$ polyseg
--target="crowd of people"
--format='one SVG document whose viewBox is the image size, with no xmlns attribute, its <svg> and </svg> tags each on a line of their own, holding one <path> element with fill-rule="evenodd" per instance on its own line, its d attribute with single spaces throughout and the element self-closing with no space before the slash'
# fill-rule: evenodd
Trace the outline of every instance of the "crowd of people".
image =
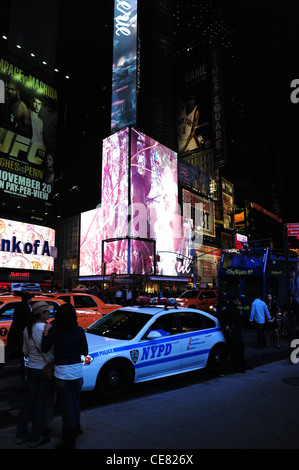
<svg viewBox="0 0 299 470">
<path fill-rule="evenodd" d="M 275 299 L 270 292 L 264 302 L 261 298 L 261 295 L 256 294 L 255 298 L 251 305 L 250 310 L 249 323 L 255 328 L 256 334 L 256 342 L 257 348 L 270 348 L 270 343 L 271 335 L 275 339 L 277 347 L 280 350 L 280 340 L 281 336 L 285 337 L 289 342 L 290 348 L 293 340 L 299 338 L 299 304 L 292 295 L 288 304 L 284 308 L 280 308 L 276 303 Z M 218 316 L 229 347 L 230 360 L 233 368 L 236 372 L 244 372 L 248 367 L 245 357 L 245 351 L 242 331 L 244 326 L 242 318 L 241 311 L 238 307 L 239 299 L 239 294 L 235 293 L 230 295 L 227 301 L 218 305 Z"/>
<path fill-rule="evenodd" d="M 61 409 L 62 427 L 62 441 L 55 448 L 68 449 L 75 448 L 76 438 L 82 431 L 80 427 L 80 397 L 83 381 L 83 375 L 81 355 L 85 356 L 89 353 L 84 330 L 78 326 L 76 311 L 72 305 L 67 303 L 60 306 L 52 322 L 48 322 L 50 311 L 49 305 L 42 300 L 31 304 L 32 296 L 29 292 L 22 292 L 22 300 L 14 310 L 13 321 L 10 328 L 5 349 L 5 363 L 11 358 L 20 358 L 22 380 L 26 380 L 26 396 L 18 418 L 16 437 L 16 444 L 22 444 L 28 441 L 30 447 L 34 448 L 49 443 L 51 436 L 54 404 L 57 399 Z M 141 289 L 122 288 L 109 289 L 103 293 L 93 288 L 87 292 L 96 295 L 107 303 L 115 303 L 123 305 L 133 305 L 139 295 L 154 296 L 170 295 L 170 291 L 149 294 Z M 45 372 L 50 363 L 53 367 L 53 376 L 49 377 Z M 27 361 L 25 374 L 24 357 Z"/>
<path fill-rule="evenodd" d="M 69 449 L 75 448 L 77 436 L 82 432 L 80 425 L 80 397 L 83 381 L 83 368 L 80 355 L 87 356 L 88 347 L 84 330 L 78 326 L 75 308 L 70 304 L 64 304 L 59 307 L 54 320 L 49 323 L 49 305 L 42 300 L 31 305 L 32 295 L 27 292 L 22 292 L 22 300 L 15 309 L 13 320 L 8 336 L 5 361 L 16 356 L 20 358 L 22 378 L 25 379 L 24 357 L 27 357 L 26 374 L 27 393 L 18 418 L 16 437 L 16 443 L 21 444 L 28 441 L 30 447 L 37 447 L 49 442 L 51 436 L 54 404 L 57 398 L 61 408 L 62 428 L 62 441 L 56 448 Z M 288 305 L 284 310 L 280 309 L 272 295 L 268 294 L 265 302 L 257 295 L 251 305 L 249 321 L 256 328 L 257 348 L 270 347 L 271 334 L 275 340 L 278 349 L 280 347 L 280 337 L 285 336 L 290 342 L 299 336 L 299 304 L 292 295 Z M 231 366 L 235 372 L 244 372 L 250 367 L 246 361 L 243 337 L 243 320 L 239 307 L 239 295 L 234 292 L 225 303 L 219 304 L 217 314 L 225 336 L 229 350 Z M 91 294 L 98 295 L 103 301 L 125 305 L 133 305 L 138 296 L 161 297 L 179 297 L 180 293 L 166 290 L 149 294 L 143 290 L 118 287 L 104 292 L 89 290 Z M 51 377 L 45 371 L 52 364 L 53 373 Z M 111 298 L 104 297 L 109 293 Z M 29 431 L 30 420 L 32 424 Z"/>
<path fill-rule="evenodd" d="M 22 301 L 15 310 L 13 320 L 8 337 L 6 351 L 6 360 L 13 354 L 21 359 L 20 363 L 24 365 L 24 356 L 27 360 L 26 369 L 26 396 L 18 418 L 16 437 L 16 444 L 22 444 L 28 441 L 31 449 L 48 443 L 51 437 L 54 403 L 57 397 L 61 409 L 62 427 L 62 441 L 55 447 L 59 449 L 74 449 L 77 436 L 82 433 L 80 426 L 80 397 L 83 381 L 83 368 L 80 355 L 87 356 L 88 348 L 85 332 L 77 323 L 77 316 L 75 308 L 69 303 L 62 304 L 58 309 L 54 320 L 49 323 L 50 306 L 44 301 L 35 302 L 31 307 L 31 296 L 25 291 L 22 296 Z"/>
<path fill-rule="evenodd" d="M 163 288 L 158 291 L 154 291 L 150 292 L 141 288 L 134 288 L 123 286 L 117 287 L 110 287 L 103 289 L 96 287 L 91 287 L 86 289 L 86 293 L 98 296 L 104 303 L 111 304 L 120 304 L 124 306 L 132 305 L 136 304 L 136 301 L 139 296 L 145 296 L 153 298 L 159 297 L 170 298 L 177 298 L 188 289 L 186 287 L 179 289 L 173 290 L 167 287 Z"/>
</svg>

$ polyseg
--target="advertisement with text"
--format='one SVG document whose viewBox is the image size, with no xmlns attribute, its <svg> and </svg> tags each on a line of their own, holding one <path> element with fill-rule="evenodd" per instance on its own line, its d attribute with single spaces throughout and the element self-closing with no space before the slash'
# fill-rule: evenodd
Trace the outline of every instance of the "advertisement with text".
<svg viewBox="0 0 299 470">
<path fill-rule="evenodd" d="M 136 97 L 137 90 L 136 86 L 137 70 L 137 0 L 129 0 L 125 1 L 119 0 L 115 0 L 114 7 L 114 25 L 113 48 L 112 92 L 111 130 L 111 132 L 116 132 L 127 126 L 136 125 Z"/>
<path fill-rule="evenodd" d="M 49 227 L 20 222 L 1 218 L 0 221 L 0 268 L 28 270 L 33 270 L 54 271 L 54 259 L 52 251 L 55 246 L 55 231 Z"/>
<path fill-rule="evenodd" d="M 51 205 L 51 200 L 54 178 L 54 167 L 56 146 L 57 108 L 57 90 L 36 78 L 26 73 L 15 65 L 0 57 L 0 79 L 4 87 L 4 103 L 0 104 L 0 192 L 2 202 L 6 202 L 8 206 L 27 208 L 33 207 L 41 210 Z"/>
</svg>

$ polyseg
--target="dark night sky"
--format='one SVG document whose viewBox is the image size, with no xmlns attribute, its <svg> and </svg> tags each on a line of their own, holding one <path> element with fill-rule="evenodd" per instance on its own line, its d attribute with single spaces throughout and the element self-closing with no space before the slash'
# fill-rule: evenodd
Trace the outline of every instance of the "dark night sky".
<svg viewBox="0 0 299 470">
<path fill-rule="evenodd" d="M 292 1 L 287 0 L 283 3 L 266 0 L 252 0 L 248 2 L 241 0 L 223 0 L 222 4 L 230 8 L 236 31 L 239 49 L 248 86 L 248 96 L 253 93 L 256 86 L 263 87 L 271 103 L 269 110 L 265 110 L 269 143 L 269 149 L 273 148 L 276 155 L 280 156 L 280 162 L 275 164 L 281 166 L 281 194 L 283 198 L 283 217 L 285 222 L 299 222 L 299 211 L 297 207 L 297 189 L 299 181 L 299 170 L 297 164 L 299 117 L 299 104 L 293 104 L 290 99 L 292 79 L 299 78 L 299 36 L 298 21 L 299 5 Z M 85 118 L 87 129 L 93 123 L 99 127 L 89 129 L 92 135 L 109 116 L 107 113 L 101 122 L 97 121 L 98 117 L 97 110 L 101 108 L 103 100 L 109 101 L 101 87 L 111 72 L 111 59 L 107 53 L 108 42 L 110 41 L 109 25 L 112 9 L 112 0 L 105 20 L 99 16 L 102 6 L 90 0 L 86 0 L 85 4 L 77 10 L 68 26 L 71 34 L 64 34 L 66 49 L 71 52 L 70 56 L 74 61 L 68 60 L 72 75 L 76 74 L 76 84 L 85 86 L 79 87 L 81 93 L 76 93 L 76 105 L 71 109 L 71 113 L 78 113 L 78 120 L 73 122 L 79 127 Z M 79 167 L 85 144 L 83 139 L 77 146 L 78 154 L 72 153 L 70 162 L 76 171 L 76 159 Z M 259 107 L 252 112 L 251 120 L 259 120 Z M 253 159 L 251 164 L 256 166 L 256 172 L 260 172 L 259 162 Z M 88 71 L 89 81 L 82 81 L 82 73 Z M 76 134 L 79 140 L 79 134 L 76 127 L 70 130 L 71 135 Z M 100 31 L 97 25 L 105 23 L 109 26 Z M 98 134 L 99 146 L 102 138 L 107 136 Z M 253 142 L 257 136 L 252 135 Z M 68 8 L 65 15 L 69 15 Z"/>
<path fill-rule="evenodd" d="M 283 176 L 283 186 L 282 190 L 285 222 L 299 222 L 298 193 L 297 189 L 299 185 L 298 149 L 299 111 L 299 104 L 292 104 L 290 97 L 292 90 L 290 85 L 293 79 L 299 78 L 299 62 L 298 58 L 299 44 L 299 33 L 298 24 L 299 4 L 288 0 L 283 3 L 279 2 L 271 2 L 263 0 L 246 2 L 232 0 L 231 5 L 240 41 L 239 45 L 243 59 L 247 66 L 249 86 L 254 87 L 256 79 L 268 90 L 273 104 L 269 112 L 269 119 L 270 129 L 269 138 L 273 139 L 272 144 L 280 155 L 281 169 Z"/>
<path fill-rule="evenodd" d="M 299 10 L 299 6 L 294 2 L 287 0 L 283 3 L 266 0 L 252 0 L 248 2 L 237 0 L 223 0 L 223 4 L 231 9 L 232 19 L 235 25 L 237 38 L 248 85 L 249 98 L 257 85 L 262 86 L 271 101 L 271 107 L 266 113 L 268 139 L 273 139 L 269 144 L 269 152 L 274 149 L 276 155 L 280 155 L 281 179 L 284 211 L 283 215 L 284 220 L 290 222 L 299 221 L 299 211 L 297 207 L 297 191 L 299 175 L 297 168 L 297 156 L 299 120 L 299 104 L 293 104 L 290 99 L 291 89 L 290 85 L 292 80 L 299 77 L 299 62 L 298 58 L 299 44 L 299 31 L 297 23 Z M 69 27 L 75 32 L 81 21 L 81 35 L 69 35 L 70 46 L 75 55 L 79 61 L 72 64 L 75 69 L 80 65 L 82 72 L 89 62 L 95 64 L 90 69 L 90 87 L 86 87 L 86 92 L 81 95 L 84 110 L 88 103 L 92 103 L 89 114 L 93 114 L 103 97 L 101 90 L 93 95 L 92 85 L 104 81 L 111 72 L 111 59 L 105 54 L 101 53 L 100 41 L 107 51 L 107 43 L 110 39 L 109 28 L 99 34 L 95 25 L 100 21 L 97 13 L 99 5 L 88 0 L 84 7 L 77 11 L 77 21 L 70 23 Z M 258 107 L 251 116 L 251 120 L 258 119 L 259 110 Z M 253 160 L 252 165 L 256 165 L 256 172 L 260 171 L 258 161 Z M 99 59 L 95 61 L 95 52 Z M 111 8 L 107 17 L 111 14 Z M 253 141 L 256 136 L 252 135 Z"/>
</svg>

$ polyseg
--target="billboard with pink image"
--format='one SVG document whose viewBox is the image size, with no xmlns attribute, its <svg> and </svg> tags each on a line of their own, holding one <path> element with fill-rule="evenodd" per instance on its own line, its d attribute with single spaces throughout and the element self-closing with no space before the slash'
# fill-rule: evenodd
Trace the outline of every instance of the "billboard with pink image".
<svg viewBox="0 0 299 470">
<path fill-rule="evenodd" d="M 156 240 L 156 252 L 159 256 L 157 264 L 157 274 L 172 276 L 185 273 L 190 264 L 189 251 L 189 239 L 192 223 L 187 219 L 183 219 L 179 213 L 178 196 L 178 173 L 177 154 L 160 143 L 135 129 L 132 129 L 131 138 L 131 235 L 150 238 Z M 177 260 L 180 253 L 180 261 Z"/>
<path fill-rule="evenodd" d="M 103 259 L 106 265 L 106 274 L 110 274 L 114 273 L 119 274 L 127 274 L 150 275 L 155 274 L 155 266 L 154 262 L 155 258 L 155 241 L 146 239 L 125 237 L 126 238 L 118 239 L 105 240 L 103 244 Z"/>
<path fill-rule="evenodd" d="M 149 137 L 133 128 L 126 128 L 104 140 L 103 144 L 102 195 L 101 205 L 93 211 L 81 215 L 80 276 L 103 275 L 103 263 L 106 263 L 106 274 L 157 274 L 175 276 L 189 273 L 191 261 L 189 254 L 189 244 L 192 222 L 180 216 L 178 204 L 177 165 L 177 157 L 176 153 Z M 155 266 L 155 254 L 160 255 Z"/>
<path fill-rule="evenodd" d="M 127 219 L 129 200 L 129 128 L 126 128 L 103 140 L 102 179 L 102 190 L 101 205 L 103 213 L 103 233 L 106 238 L 121 237 L 127 235 Z"/>
<path fill-rule="evenodd" d="M 123 237 L 127 235 L 128 192 L 129 182 L 128 177 L 129 165 L 128 161 L 129 151 L 129 129 L 127 128 L 103 140 L 102 181 L 102 201 L 100 206 L 94 210 L 81 214 L 80 259 L 79 276 L 88 276 L 92 275 L 97 276 L 102 274 L 102 242 L 109 239 Z M 123 261 L 119 264 L 119 258 L 118 249 L 110 249 L 109 250 L 109 270 L 106 268 L 106 273 L 116 272 L 120 273 L 119 268 L 114 272 L 113 260 L 121 266 L 123 271 L 123 267 L 125 252 L 121 256 Z"/>
</svg>

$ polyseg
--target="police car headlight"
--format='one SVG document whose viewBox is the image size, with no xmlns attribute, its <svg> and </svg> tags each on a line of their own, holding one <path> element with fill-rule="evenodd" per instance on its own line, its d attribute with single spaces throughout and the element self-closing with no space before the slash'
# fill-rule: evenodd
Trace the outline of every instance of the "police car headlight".
<svg viewBox="0 0 299 470">
<path fill-rule="evenodd" d="M 81 356 L 81 360 L 83 365 L 88 365 L 92 362 L 94 358 L 92 356 L 88 355 L 86 356 Z"/>
</svg>

